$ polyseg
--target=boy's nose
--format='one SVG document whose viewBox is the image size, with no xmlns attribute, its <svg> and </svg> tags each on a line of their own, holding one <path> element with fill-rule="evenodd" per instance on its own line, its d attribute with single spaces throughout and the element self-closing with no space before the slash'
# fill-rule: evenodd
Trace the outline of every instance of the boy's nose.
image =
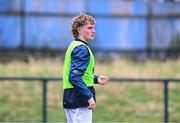
<svg viewBox="0 0 180 123">
<path fill-rule="evenodd" d="M 92 32 L 95 33 L 95 29 L 92 29 Z"/>
</svg>

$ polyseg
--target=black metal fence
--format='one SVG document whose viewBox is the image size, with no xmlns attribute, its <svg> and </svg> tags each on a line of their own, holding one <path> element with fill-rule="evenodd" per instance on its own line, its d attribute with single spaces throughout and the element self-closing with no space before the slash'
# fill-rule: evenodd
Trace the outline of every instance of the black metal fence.
<svg viewBox="0 0 180 123">
<path fill-rule="evenodd" d="M 168 92 L 169 91 L 168 87 L 168 83 L 171 82 L 180 82 L 180 78 L 135 78 L 110 78 L 110 81 L 113 82 L 162 82 L 164 86 L 163 92 L 164 100 L 164 109 L 163 113 L 164 115 L 163 119 L 165 123 L 169 122 L 169 118 L 168 103 L 169 99 Z M 42 122 L 47 122 L 47 91 L 47 85 L 48 81 L 62 81 L 62 78 L 43 77 L 0 77 L 0 82 L 5 81 L 37 81 L 41 81 L 42 83 L 42 91 L 43 89 L 42 98 Z"/>
</svg>

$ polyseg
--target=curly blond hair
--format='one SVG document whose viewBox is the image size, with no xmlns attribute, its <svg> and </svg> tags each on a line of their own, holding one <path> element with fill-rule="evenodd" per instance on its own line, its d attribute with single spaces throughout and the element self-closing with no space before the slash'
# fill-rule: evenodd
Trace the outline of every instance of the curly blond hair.
<svg viewBox="0 0 180 123">
<path fill-rule="evenodd" d="M 81 14 L 77 16 L 76 16 L 72 19 L 71 26 L 71 32 L 74 38 L 77 38 L 78 36 L 79 35 L 77 30 L 78 28 L 83 26 L 89 23 L 90 21 L 90 24 L 94 25 L 95 24 L 95 20 L 92 16 L 85 14 Z"/>
</svg>

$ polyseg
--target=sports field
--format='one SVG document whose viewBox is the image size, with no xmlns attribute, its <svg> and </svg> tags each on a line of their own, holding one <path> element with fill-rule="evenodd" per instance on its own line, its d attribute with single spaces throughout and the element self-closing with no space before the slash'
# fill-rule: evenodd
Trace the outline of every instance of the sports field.
<svg viewBox="0 0 180 123">
<path fill-rule="evenodd" d="M 163 121 L 163 83 L 156 83 L 148 82 L 144 83 L 140 82 L 133 83 L 127 82 L 119 83 L 111 82 L 106 86 L 96 85 L 97 99 L 97 107 L 94 112 L 93 119 L 94 122 L 123 122 L 127 121 L 129 122 L 134 121 L 139 122 L 141 121 L 146 122 L 150 122 L 154 121 L 159 122 Z M 0 83 L 0 122 L 7 121 L 32 121 L 41 121 L 41 112 L 42 104 L 41 99 L 42 91 L 42 87 L 41 83 L 37 81 L 27 82 L 11 82 L 5 81 Z M 163 62 L 157 61 L 133 62 L 129 60 L 123 60 L 119 59 L 111 62 L 97 62 L 96 64 L 95 73 L 99 73 L 107 75 L 111 77 L 118 77 L 137 78 L 141 77 L 148 78 L 166 77 L 175 78 L 180 78 L 180 60 L 173 61 L 169 60 Z M 27 76 L 34 77 L 62 77 L 62 61 L 57 59 L 56 60 L 48 59 L 35 60 L 31 59 L 28 63 L 17 61 L 13 61 L 5 64 L 0 62 L 0 76 L 16 76 L 23 77 Z M 62 98 L 62 82 L 48 82 L 48 121 L 62 122 L 66 121 L 61 102 Z M 169 110 L 170 116 L 169 120 L 173 122 L 173 121 L 180 122 L 179 115 L 180 117 L 180 83 L 169 83 Z"/>
</svg>

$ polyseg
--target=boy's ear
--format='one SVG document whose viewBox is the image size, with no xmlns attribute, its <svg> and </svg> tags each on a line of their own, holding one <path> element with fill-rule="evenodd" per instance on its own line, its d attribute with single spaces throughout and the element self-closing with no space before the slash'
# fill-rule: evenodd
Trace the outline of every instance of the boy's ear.
<svg viewBox="0 0 180 123">
<path fill-rule="evenodd" d="M 81 27 L 77 28 L 78 33 L 81 33 L 81 28 L 79 28 Z"/>
</svg>

